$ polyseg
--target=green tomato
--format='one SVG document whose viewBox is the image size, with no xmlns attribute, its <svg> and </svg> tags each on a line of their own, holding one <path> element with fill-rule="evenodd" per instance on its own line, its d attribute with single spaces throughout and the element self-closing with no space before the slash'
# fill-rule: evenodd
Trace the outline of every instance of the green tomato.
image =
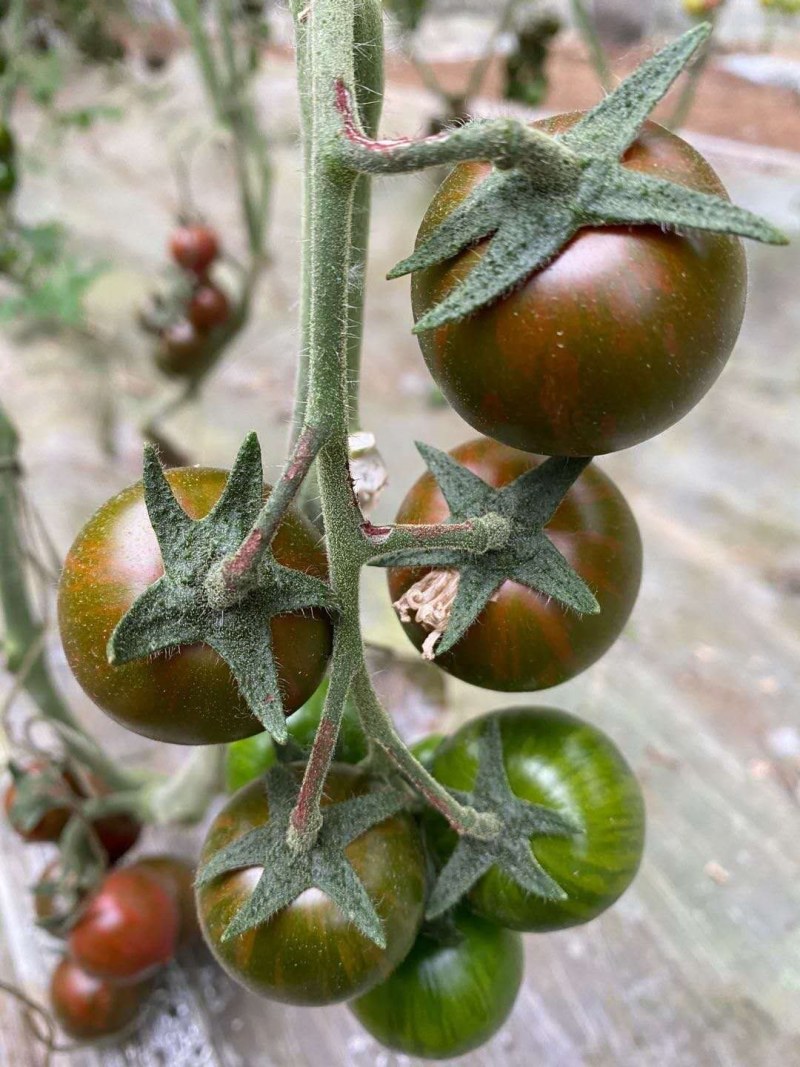
<svg viewBox="0 0 800 1067">
<path fill-rule="evenodd" d="M 555 930 L 590 921 L 610 906 L 628 888 L 638 869 L 644 846 L 645 816 L 642 794 L 634 773 L 612 741 L 596 727 L 554 708 L 520 707 L 497 711 L 470 722 L 441 744 L 434 761 L 433 774 L 444 786 L 468 792 L 474 787 L 478 766 L 479 741 L 487 718 L 496 718 L 500 724 L 505 768 L 512 791 L 520 798 L 555 810 L 577 822 L 580 831 L 571 837 L 536 837 L 530 844 L 536 858 L 567 895 L 566 901 L 551 901 L 527 892 L 493 866 L 475 884 L 467 897 L 470 906 L 486 918 L 509 928 L 532 932 Z M 442 818 L 431 814 L 427 819 L 427 840 L 442 863 L 452 850 L 456 838 Z"/>
<path fill-rule="evenodd" d="M 426 736 L 416 741 L 410 746 L 410 750 L 419 762 L 429 771 L 432 769 L 435 754 L 444 739 L 444 735 L 436 733 Z"/>
<path fill-rule="evenodd" d="M 419 935 L 407 957 L 388 979 L 353 1002 L 350 1008 L 363 1026 L 381 1043 L 403 1053 L 428 1059 L 443 1059 L 462 1055 L 482 1045 L 504 1024 L 514 1005 L 523 978 L 523 952 L 521 936 L 513 931 L 499 927 L 460 908 L 454 915 L 449 938 L 447 928 Z"/>
<path fill-rule="evenodd" d="M 276 748 L 269 734 L 265 732 L 228 745 L 226 759 L 226 789 L 232 793 L 264 774 L 277 760 Z M 326 678 L 308 701 L 286 721 L 291 739 L 307 753 L 312 747 L 323 709 L 329 683 Z M 348 701 L 345 708 L 335 752 L 335 761 L 355 765 L 367 756 L 367 740 L 360 725 L 359 717 L 355 706 Z"/>
</svg>

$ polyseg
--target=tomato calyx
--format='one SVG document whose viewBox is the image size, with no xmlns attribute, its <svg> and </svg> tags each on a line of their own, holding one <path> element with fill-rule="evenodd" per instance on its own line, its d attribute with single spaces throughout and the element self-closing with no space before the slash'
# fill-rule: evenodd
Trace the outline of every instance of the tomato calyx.
<svg viewBox="0 0 800 1067">
<path fill-rule="evenodd" d="M 570 819 L 555 810 L 522 800 L 514 794 L 509 783 L 503 759 L 502 741 L 498 721 L 489 719 L 484 727 L 479 744 L 478 772 L 472 793 L 451 790 L 456 798 L 478 811 L 492 811 L 499 820 L 502 828 L 494 837 L 478 839 L 465 834 L 461 836 L 454 850 L 440 873 L 429 898 L 426 919 L 435 920 L 455 905 L 491 867 L 497 867 L 528 892 L 548 900 L 565 900 L 566 894 L 559 884 L 547 873 L 531 851 L 530 840 L 538 836 L 568 837 L 579 832 L 579 827 Z"/>
<path fill-rule="evenodd" d="M 401 616 L 414 614 L 417 621 L 432 631 L 425 651 L 428 658 L 445 653 L 457 643 L 506 580 L 515 581 L 556 600 L 580 614 L 597 614 L 600 608 L 594 595 L 551 542 L 544 530 L 573 483 L 590 463 L 589 459 L 553 457 L 500 489 L 495 489 L 443 451 L 418 443 L 418 448 L 449 505 L 453 524 L 494 514 L 509 521 L 511 532 L 504 547 L 477 554 L 456 550 L 425 550 L 422 546 L 390 553 L 373 560 L 371 565 L 383 567 L 433 567 L 437 569 L 420 581 L 395 606 Z"/>
<path fill-rule="evenodd" d="M 260 447 L 255 434 L 249 435 L 241 447 L 224 492 L 211 512 L 202 520 L 191 520 L 175 498 L 153 447 L 146 447 L 143 482 L 148 513 L 161 551 L 165 573 L 138 598 L 117 625 L 108 643 L 108 661 L 116 666 L 172 648 L 203 643 L 214 649 L 229 667 L 249 708 L 279 744 L 285 742 L 287 733 L 270 626 L 266 624 L 272 617 L 314 608 L 336 612 L 336 603 L 330 587 L 317 578 L 277 563 L 270 547 L 264 550 L 255 581 L 235 604 L 218 607 L 211 603 L 205 588 L 208 577 L 220 561 L 235 554 L 263 507 L 263 477 Z"/>
<path fill-rule="evenodd" d="M 374 791 L 325 808 L 320 829 L 312 842 L 299 840 L 292 832 L 292 817 L 299 795 L 299 784 L 287 766 L 280 764 L 270 768 L 264 779 L 271 814 L 266 824 L 250 831 L 216 854 L 198 872 L 196 884 L 200 888 L 225 873 L 249 867 L 263 867 L 263 872 L 252 894 L 225 930 L 222 940 L 227 941 L 269 921 L 274 914 L 295 900 L 308 889 L 316 888 L 327 894 L 364 936 L 381 948 L 387 947 L 383 925 L 365 888 L 345 854 L 346 847 L 365 832 L 408 806 L 408 795 L 389 785 Z"/>
<path fill-rule="evenodd" d="M 646 62 L 568 132 L 554 136 L 513 123 L 471 123 L 446 137 L 409 145 L 398 142 L 383 149 L 382 170 L 412 170 L 446 161 L 491 160 L 496 167 L 412 254 L 389 273 L 391 279 L 430 268 L 487 239 L 489 247 L 466 278 L 418 320 L 413 331 L 419 334 L 463 319 L 510 291 L 552 261 L 581 228 L 617 225 L 643 226 L 650 225 L 733 234 L 772 244 L 786 244 L 786 238 L 765 220 L 718 197 L 626 168 L 621 160 L 655 107 L 708 36 L 708 24 L 693 29 Z M 345 124 L 354 168 L 370 171 L 381 142 L 360 144 Z"/>
</svg>

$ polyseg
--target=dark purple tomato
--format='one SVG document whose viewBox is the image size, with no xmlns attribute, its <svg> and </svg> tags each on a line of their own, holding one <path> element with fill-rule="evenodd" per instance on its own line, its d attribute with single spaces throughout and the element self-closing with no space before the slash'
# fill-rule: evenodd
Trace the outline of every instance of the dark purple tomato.
<svg viewBox="0 0 800 1067">
<path fill-rule="evenodd" d="M 188 319 L 198 332 L 206 332 L 225 323 L 230 316 L 230 305 L 227 297 L 223 291 L 213 283 L 207 281 L 198 285 L 191 297 L 187 311 Z"/>
<path fill-rule="evenodd" d="M 454 408 L 476 430 L 516 448 L 544 455 L 592 456 L 617 451 L 653 437 L 677 422 L 700 401 L 721 372 L 738 337 L 745 306 L 747 277 L 744 253 L 739 238 L 696 231 L 681 233 L 646 226 L 583 228 L 552 262 L 507 295 L 465 319 L 419 335 L 423 354 L 435 381 Z M 726 196 L 723 185 L 708 163 L 686 141 L 650 122 L 622 160 L 629 168 L 715 195 Z M 449 260 L 412 276 L 412 303 L 416 320 L 443 298 L 474 268 L 489 246 L 487 240 Z M 437 193 L 421 225 L 418 241 L 426 239 L 491 171 L 487 164 L 459 164 Z M 576 112 L 533 124 L 550 133 L 564 133 L 582 117 Z"/>
<path fill-rule="evenodd" d="M 106 876 L 70 931 L 68 944 L 72 958 L 87 973 L 100 978 L 118 982 L 139 981 L 173 958 L 179 935 L 180 915 L 175 896 L 165 885 L 161 877 L 148 870 L 133 865 L 112 872 Z"/>
<path fill-rule="evenodd" d="M 219 256 L 219 242 L 216 232 L 209 227 L 201 224 L 193 224 L 176 228 L 171 235 L 169 245 L 171 254 L 176 263 L 185 270 L 202 276 Z"/>
<path fill-rule="evenodd" d="M 426 889 L 425 860 L 416 826 L 410 815 L 398 814 L 367 830 L 347 847 L 346 854 L 382 920 L 388 947 L 379 949 L 354 926 L 324 892 L 314 889 L 306 891 L 262 926 L 224 942 L 221 937 L 234 916 L 250 896 L 264 869 L 252 867 L 224 874 L 197 891 L 198 910 L 204 936 L 219 963 L 234 978 L 254 992 L 282 1002 L 304 1005 L 324 1005 L 350 999 L 385 979 L 411 948 L 421 923 Z M 214 820 L 203 848 L 200 865 L 241 836 L 269 821 L 269 806 L 262 779 L 254 781 L 238 792 Z M 324 804 L 338 803 L 369 792 L 371 780 L 348 765 L 334 764 L 325 786 Z M 299 778 L 303 767 L 294 765 Z"/>
<path fill-rule="evenodd" d="M 134 1021 L 148 992 L 148 983 L 120 985 L 88 974 L 69 958 L 64 958 L 58 964 L 51 979 L 50 999 L 54 1015 L 65 1032 L 71 1037 L 81 1041 L 92 1041 L 119 1033 Z"/>
<path fill-rule="evenodd" d="M 62 793 L 65 801 L 63 805 L 54 803 L 32 826 L 23 827 L 13 809 L 17 801 L 18 793 L 17 785 L 13 780 L 6 790 L 4 796 L 4 808 L 8 821 L 17 834 L 27 843 L 52 843 L 58 841 L 72 813 L 69 801 L 75 793 L 76 782 L 68 772 L 64 772 L 62 776 L 53 781 L 54 802 L 61 799 Z M 46 773 L 50 766 L 45 760 L 32 762 L 24 771 L 26 776 Z M 50 786 L 48 786 L 48 800 L 50 793 Z"/>
<path fill-rule="evenodd" d="M 166 328 L 160 336 L 155 354 L 156 365 L 166 376 L 177 377 L 189 376 L 196 372 L 206 353 L 206 340 L 189 319 L 181 319 Z"/>
<path fill-rule="evenodd" d="M 569 818 L 579 830 L 569 837 L 538 837 L 531 839 L 531 852 L 567 895 L 565 900 L 551 901 L 525 891 L 495 866 L 490 868 L 477 882 L 467 896 L 468 905 L 486 919 L 514 930 L 544 932 L 588 922 L 610 907 L 630 885 L 638 869 L 644 848 L 645 814 L 641 791 L 634 773 L 610 738 L 590 724 L 554 708 L 522 707 L 497 711 L 469 722 L 439 745 L 431 768 L 436 779 L 449 788 L 470 792 L 476 783 L 481 734 L 489 718 L 499 720 L 505 769 L 512 792 L 520 799 L 552 809 Z M 441 817 L 432 815 L 426 820 L 427 840 L 442 863 L 455 845 L 455 836 Z"/>
<path fill-rule="evenodd" d="M 434 660 L 442 669 L 471 684 L 498 691 L 534 691 L 562 684 L 598 660 L 619 636 L 632 611 L 639 590 L 642 568 L 641 540 L 633 514 L 613 481 L 592 465 L 575 482 L 547 528 L 547 535 L 596 595 L 602 611 L 596 615 L 581 615 L 522 585 L 507 581 L 454 648 Z M 484 438 L 462 444 L 449 454 L 496 489 L 507 484 L 539 464 L 541 459 Z M 449 516 L 449 508 L 433 477 L 428 472 L 410 490 L 397 513 L 397 523 L 439 523 Z M 393 602 L 429 571 L 418 569 L 389 569 L 388 580 Z M 420 649 L 428 632 L 413 621 L 403 625 L 412 642 Z"/>
<path fill-rule="evenodd" d="M 442 1059 L 460 1056 L 481 1046 L 499 1030 L 511 1012 L 521 985 L 524 967 L 522 938 L 517 932 L 505 929 L 460 908 L 453 914 L 452 922 L 434 930 L 422 930 L 408 955 L 388 979 L 354 1001 L 350 1008 L 366 1029 L 383 1045 L 407 1055 L 431 1059 Z"/>
<path fill-rule="evenodd" d="M 184 861 L 169 855 L 144 856 L 137 860 L 135 866 L 154 875 L 168 890 L 176 901 L 180 918 L 178 941 L 178 947 L 181 948 L 196 940 L 201 933 L 195 904 L 194 885 L 195 872 L 193 867 Z"/>
<path fill-rule="evenodd" d="M 141 481 L 105 503 L 80 532 L 66 559 L 59 588 L 58 607 L 60 632 L 70 667 L 87 694 L 114 719 L 134 731 L 164 742 L 195 745 L 225 743 L 263 731 L 263 725 L 250 713 L 225 662 L 208 646 L 196 644 L 112 668 L 107 661 L 106 646 L 114 628 L 139 595 L 164 573 L 161 554 L 146 511 Z M 270 624 L 283 700 L 288 713 L 297 709 L 310 697 L 322 680 L 331 650 L 331 625 L 328 617 L 310 613 L 275 617 Z M 272 544 L 278 562 L 325 579 L 327 573 L 326 558 L 314 529 L 294 510 L 285 517 Z M 227 480 L 227 471 L 190 466 L 166 471 L 166 477 L 183 509 L 195 520 L 204 517 L 219 499 Z"/>
</svg>

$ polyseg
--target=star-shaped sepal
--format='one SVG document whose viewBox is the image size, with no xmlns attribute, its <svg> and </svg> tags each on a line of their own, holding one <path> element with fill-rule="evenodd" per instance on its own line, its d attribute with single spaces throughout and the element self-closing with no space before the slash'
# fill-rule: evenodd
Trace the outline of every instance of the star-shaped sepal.
<svg viewBox="0 0 800 1067">
<path fill-rule="evenodd" d="M 298 795 L 299 783 L 289 767 L 279 764 L 270 769 L 265 778 L 270 817 L 264 825 L 250 831 L 213 856 L 199 871 L 196 884 L 200 888 L 226 873 L 247 867 L 263 867 L 263 872 L 252 894 L 224 931 L 223 941 L 227 941 L 269 921 L 274 914 L 288 905 L 307 889 L 316 888 L 325 893 L 363 934 L 382 949 L 387 945 L 382 922 L 364 886 L 345 853 L 346 847 L 365 832 L 408 806 L 409 795 L 388 785 L 369 793 L 323 808 L 322 825 L 314 845 L 308 850 L 293 849 L 288 843 L 290 820 Z"/>
<path fill-rule="evenodd" d="M 465 279 L 417 321 L 414 332 L 421 333 L 468 316 L 523 283 L 531 274 L 549 264 L 583 226 L 648 225 L 728 233 L 772 244 L 787 244 L 785 236 L 763 219 L 720 198 L 625 168 L 619 160 L 635 140 L 649 115 L 709 35 L 709 24 L 695 27 L 642 65 L 569 131 L 552 137 L 540 130 L 529 130 L 517 166 L 496 168 L 410 255 L 389 273 L 390 279 L 437 265 L 488 238 L 489 247 Z"/>
<path fill-rule="evenodd" d="M 261 453 L 257 437 L 251 433 L 242 445 L 222 495 L 210 513 L 203 519 L 193 520 L 183 510 L 173 494 L 154 449 L 146 447 L 143 480 L 148 513 L 161 551 L 165 573 L 134 602 L 112 633 L 108 646 L 108 659 L 113 666 L 183 645 L 206 643 L 229 665 L 248 707 L 278 743 L 284 743 L 288 737 L 272 644 L 270 618 L 317 607 L 335 614 L 336 602 L 330 587 L 317 578 L 279 564 L 270 550 L 260 563 L 255 586 L 235 604 L 224 609 L 211 606 L 204 587 L 211 569 L 238 549 L 263 507 L 264 492 Z"/>
<path fill-rule="evenodd" d="M 445 653 L 457 643 L 505 581 L 517 582 L 558 601 L 580 614 L 597 614 L 600 609 L 594 594 L 547 537 L 545 529 L 569 489 L 589 463 L 589 459 L 553 457 L 500 489 L 493 488 L 446 453 L 418 442 L 418 448 L 443 493 L 451 512 L 449 521 L 459 523 L 493 513 L 508 519 L 510 526 L 510 535 L 505 547 L 478 555 L 462 550 L 427 550 L 417 547 L 386 554 L 373 560 L 371 565 L 383 567 L 420 567 L 459 571 L 458 587 L 445 632 L 435 649 L 437 655 Z"/>
<path fill-rule="evenodd" d="M 522 800 L 511 791 L 504 764 L 500 728 L 496 719 L 488 719 L 480 738 L 478 771 L 472 792 L 451 791 L 457 799 L 481 812 L 493 812 L 498 821 L 499 831 L 489 839 L 480 839 L 463 834 L 440 873 L 429 899 L 426 918 L 435 920 L 458 902 L 490 868 L 496 867 L 526 891 L 548 900 L 565 900 L 567 894 L 544 869 L 531 851 L 531 840 L 537 837 L 570 837 L 580 829 L 569 819 L 557 811 Z"/>
</svg>

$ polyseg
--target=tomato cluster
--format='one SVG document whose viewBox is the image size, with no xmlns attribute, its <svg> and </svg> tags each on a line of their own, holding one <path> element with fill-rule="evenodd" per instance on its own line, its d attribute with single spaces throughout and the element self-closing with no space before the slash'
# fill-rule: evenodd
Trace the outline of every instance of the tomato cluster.
<svg viewBox="0 0 800 1067">
<path fill-rule="evenodd" d="M 177 281 L 169 292 L 154 295 L 150 306 L 141 312 L 140 321 L 144 329 L 156 335 L 157 345 L 154 358 L 157 366 L 168 377 L 191 378 L 202 370 L 214 345 L 217 332 L 229 322 L 232 312 L 231 303 L 225 292 L 212 278 L 211 271 L 220 254 L 220 244 L 216 232 L 208 226 L 200 223 L 180 226 L 173 231 L 169 243 L 170 256 L 179 270 Z"/>
</svg>

